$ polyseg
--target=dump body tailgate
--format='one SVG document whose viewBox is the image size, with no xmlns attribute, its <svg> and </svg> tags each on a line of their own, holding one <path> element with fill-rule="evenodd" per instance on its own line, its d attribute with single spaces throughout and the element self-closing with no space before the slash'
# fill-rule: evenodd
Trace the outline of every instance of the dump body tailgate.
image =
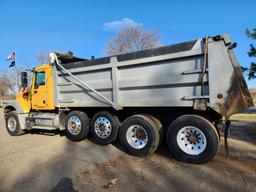
<svg viewBox="0 0 256 192">
<path fill-rule="evenodd" d="M 233 114 L 246 112 L 248 108 L 253 106 L 253 100 L 250 94 L 245 80 L 243 76 L 241 68 L 236 58 L 234 51 L 231 47 L 232 44 L 230 38 L 225 33 L 219 41 L 215 42 L 209 43 L 209 53 L 208 57 L 209 67 L 209 76 L 210 98 L 210 105 L 212 108 L 223 116 L 227 117 Z M 223 95 L 223 98 L 218 98 L 219 94 Z"/>
</svg>

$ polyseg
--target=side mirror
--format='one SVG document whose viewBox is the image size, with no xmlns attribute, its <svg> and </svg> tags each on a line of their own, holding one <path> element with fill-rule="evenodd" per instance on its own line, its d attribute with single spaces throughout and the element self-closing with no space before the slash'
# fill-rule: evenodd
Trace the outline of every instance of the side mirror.
<svg viewBox="0 0 256 192">
<path fill-rule="evenodd" d="M 27 72 L 23 72 L 25 71 L 21 72 L 21 86 L 24 88 L 26 88 L 28 85 Z"/>
</svg>

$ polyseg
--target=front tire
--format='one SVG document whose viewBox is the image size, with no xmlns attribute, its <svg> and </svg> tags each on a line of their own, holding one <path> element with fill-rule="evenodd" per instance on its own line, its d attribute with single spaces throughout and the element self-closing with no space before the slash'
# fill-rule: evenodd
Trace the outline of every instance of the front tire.
<svg viewBox="0 0 256 192">
<path fill-rule="evenodd" d="M 79 141 L 83 139 L 88 135 L 89 131 L 89 125 L 90 125 L 88 116 L 87 115 L 87 114 L 81 111 L 70 111 L 66 117 L 65 125 L 66 133 L 67 134 L 65 134 L 68 139 L 74 141 Z"/>
<path fill-rule="evenodd" d="M 145 115 L 134 115 L 132 116 L 127 118 L 123 123 L 121 127 L 119 132 L 119 136 L 121 144 L 125 147 L 128 153 L 135 156 L 146 156 L 151 154 L 158 148 L 159 144 L 160 137 L 158 127 L 152 119 Z"/>
<path fill-rule="evenodd" d="M 6 116 L 5 120 L 6 124 L 6 128 L 9 135 L 14 136 L 18 136 L 24 134 L 25 132 L 21 129 L 19 121 L 17 112 L 16 111 L 13 111 L 9 112 Z"/>
<path fill-rule="evenodd" d="M 210 121 L 200 116 L 196 115 L 183 115 L 174 120 L 170 125 L 167 132 L 167 140 L 169 148 L 174 157 L 178 160 L 183 162 L 199 164 L 205 163 L 211 160 L 216 154 L 218 150 L 219 146 L 219 139 L 218 134 L 215 128 Z"/>
</svg>

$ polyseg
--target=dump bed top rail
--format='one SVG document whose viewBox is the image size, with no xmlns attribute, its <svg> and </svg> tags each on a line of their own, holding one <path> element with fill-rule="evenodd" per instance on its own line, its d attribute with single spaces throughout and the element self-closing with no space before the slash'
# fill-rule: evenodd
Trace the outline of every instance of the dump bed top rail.
<svg viewBox="0 0 256 192">
<path fill-rule="evenodd" d="M 61 64 L 64 64 L 66 69 L 78 68 L 88 66 L 98 65 L 102 64 L 106 64 L 110 63 L 110 58 L 112 57 L 116 57 L 119 62 L 124 61 L 139 59 L 144 58 L 157 56 L 162 55 L 169 54 L 191 50 L 197 41 L 198 40 L 192 40 L 194 41 L 190 41 L 173 45 L 160 47 L 159 48 L 149 49 L 141 51 L 137 51 L 135 52 L 111 56 L 87 60 L 89 59 L 77 61 L 75 60 L 68 60 L 65 58 L 59 57 L 58 55 L 62 55 L 57 53 L 58 58 L 61 62 Z"/>
</svg>

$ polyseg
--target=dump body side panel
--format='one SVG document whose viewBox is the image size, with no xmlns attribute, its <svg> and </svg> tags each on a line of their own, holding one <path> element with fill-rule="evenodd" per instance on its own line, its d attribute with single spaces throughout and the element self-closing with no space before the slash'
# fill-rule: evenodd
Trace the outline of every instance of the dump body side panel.
<svg viewBox="0 0 256 192">
<path fill-rule="evenodd" d="M 116 57 L 112 57 L 109 63 L 102 65 L 83 66 L 80 61 L 80 68 L 70 68 L 66 65 L 69 71 L 78 78 L 88 84 L 110 100 L 123 107 L 193 107 L 194 101 L 188 98 L 200 96 L 201 92 L 201 71 L 203 63 L 203 46 L 201 38 L 193 46 L 190 50 L 168 54 L 142 58 L 133 59 L 118 61 Z M 59 105 L 62 107 L 97 107 L 110 106 L 103 101 L 91 91 L 87 89 L 63 71 L 59 70 L 57 76 L 58 95 Z M 208 87 L 206 78 L 206 83 L 205 87 L 207 96 L 209 94 Z"/>
</svg>

